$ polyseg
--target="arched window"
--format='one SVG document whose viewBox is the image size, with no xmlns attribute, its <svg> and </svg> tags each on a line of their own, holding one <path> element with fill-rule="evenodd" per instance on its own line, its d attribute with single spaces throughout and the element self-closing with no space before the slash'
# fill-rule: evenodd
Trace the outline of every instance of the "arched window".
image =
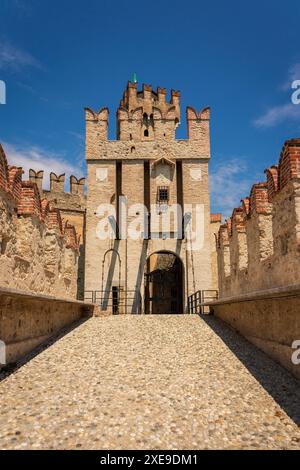
<svg viewBox="0 0 300 470">
<path fill-rule="evenodd" d="M 144 132 L 144 137 L 149 137 L 149 133 L 148 129 L 145 129 Z"/>
<path fill-rule="evenodd" d="M 147 113 L 144 113 L 143 116 L 143 121 L 144 125 L 148 125 L 148 117 Z"/>
</svg>

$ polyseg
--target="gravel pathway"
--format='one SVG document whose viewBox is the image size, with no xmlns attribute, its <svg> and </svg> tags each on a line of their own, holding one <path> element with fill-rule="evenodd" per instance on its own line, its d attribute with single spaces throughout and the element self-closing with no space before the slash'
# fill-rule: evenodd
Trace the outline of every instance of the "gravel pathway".
<svg viewBox="0 0 300 470">
<path fill-rule="evenodd" d="M 300 391 L 299 382 L 242 338 L 212 317 L 202 318 L 187 315 L 141 316 L 127 316 L 89 319 L 59 339 L 7 377 L 0 382 L 1 415 L 0 420 L 0 449 L 213 449 L 217 448 L 254 449 L 300 449 Z"/>
</svg>

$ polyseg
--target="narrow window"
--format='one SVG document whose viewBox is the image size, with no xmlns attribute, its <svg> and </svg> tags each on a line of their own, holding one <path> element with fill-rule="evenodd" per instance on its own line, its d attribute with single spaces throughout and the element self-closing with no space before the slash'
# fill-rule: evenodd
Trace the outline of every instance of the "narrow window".
<svg viewBox="0 0 300 470">
<path fill-rule="evenodd" d="M 148 117 L 147 113 L 144 113 L 143 116 L 143 123 L 146 125 L 148 125 Z"/>
<path fill-rule="evenodd" d="M 144 132 L 144 137 L 149 137 L 149 132 L 147 128 Z"/>
<path fill-rule="evenodd" d="M 169 200 L 169 191 L 168 187 L 164 186 L 160 186 L 162 187 L 158 187 L 157 196 L 157 202 L 160 204 L 167 204 Z"/>
</svg>

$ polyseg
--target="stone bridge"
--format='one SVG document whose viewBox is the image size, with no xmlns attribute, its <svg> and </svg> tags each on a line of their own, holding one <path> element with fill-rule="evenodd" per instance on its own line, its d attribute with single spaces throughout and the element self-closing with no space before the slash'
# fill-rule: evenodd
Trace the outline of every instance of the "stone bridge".
<svg viewBox="0 0 300 470">
<path fill-rule="evenodd" d="M 84 319 L 58 336 L 18 363 L 13 370 L 2 372 L 0 386 L 1 411 L 0 422 L 0 448 L 5 449 L 249 449 L 300 449 L 300 394 L 299 381 L 236 333 L 229 329 L 215 317 L 201 317 L 194 315 L 127 315 Z"/>
</svg>

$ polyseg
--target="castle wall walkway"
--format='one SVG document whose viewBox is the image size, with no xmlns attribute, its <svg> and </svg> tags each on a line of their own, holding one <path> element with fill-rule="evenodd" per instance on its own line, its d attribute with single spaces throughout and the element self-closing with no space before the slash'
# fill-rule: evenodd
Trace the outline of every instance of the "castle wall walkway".
<svg viewBox="0 0 300 470">
<path fill-rule="evenodd" d="M 0 447 L 4 449 L 185 449 L 221 448 L 266 449 L 300 449 L 300 394 L 299 381 L 236 333 L 228 328 L 215 317 L 200 318 L 195 315 L 178 315 L 142 316 L 129 315 L 87 319 L 76 328 L 69 331 L 29 360 L 18 364 L 18 370 L 2 373 L 0 385 L 1 412 L 0 419 Z"/>
</svg>

